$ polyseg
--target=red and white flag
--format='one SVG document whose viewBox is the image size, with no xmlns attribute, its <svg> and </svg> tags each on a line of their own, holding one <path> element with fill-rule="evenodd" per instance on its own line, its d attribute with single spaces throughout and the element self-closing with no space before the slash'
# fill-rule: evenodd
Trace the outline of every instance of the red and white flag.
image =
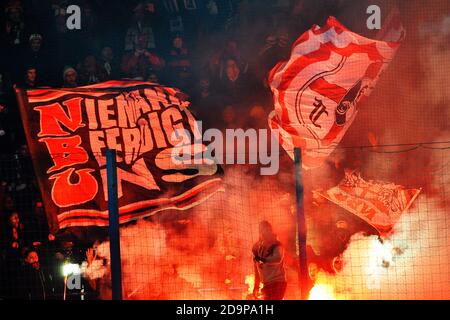
<svg viewBox="0 0 450 320">
<path fill-rule="evenodd" d="M 292 158 L 295 146 L 303 149 L 303 168 L 312 168 L 320 166 L 328 155 L 334 150 L 356 117 L 360 105 L 373 89 L 381 72 L 393 58 L 400 42 L 390 42 L 368 39 L 349 30 L 333 17 L 329 17 L 323 28 L 316 25 L 299 37 L 294 44 L 288 61 L 281 62 L 272 69 L 269 75 L 269 81 L 274 99 L 274 110 L 269 116 L 269 126 L 275 131 L 280 143 Z"/>
<path fill-rule="evenodd" d="M 315 194 L 323 197 L 361 218 L 374 227 L 381 233 L 389 232 L 403 213 L 407 211 L 410 206 L 420 193 L 421 189 L 408 189 L 400 185 L 380 181 L 364 180 L 361 176 L 359 172 L 346 170 L 344 179 L 336 186 L 325 192 L 319 191 L 314 191 Z"/>
</svg>

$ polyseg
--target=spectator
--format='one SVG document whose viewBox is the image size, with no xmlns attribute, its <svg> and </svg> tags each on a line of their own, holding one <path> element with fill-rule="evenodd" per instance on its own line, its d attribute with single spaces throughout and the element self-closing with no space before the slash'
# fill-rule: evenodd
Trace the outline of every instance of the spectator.
<svg viewBox="0 0 450 320">
<path fill-rule="evenodd" d="M 39 34 L 32 34 L 29 39 L 29 46 L 25 52 L 22 57 L 22 65 L 27 66 L 34 66 L 36 70 L 39 75 L 39 81 L 42 83 L 48 83 L 50 75 L 49 76 L 50 71 L 49 62 L 47 55 L 43 53 L 42 46 L 43 37 Z"/>
<path fill-rule="evenodd" d="M 210 81 L 208 76 L 204 76 L 200 77 L 199 82 L 198 91 L 194 97 L 194 99 L 202 104 L 204 104 L 200 101 L 206 100 L 212 96 L 211 87 Z"/>
<path fill-rule="evenodd" d="M 84 59 L 83 63 L 79 69 L 79 83 L 82 85 L 88 85 L 98 83 L 104 81 L 108 79 L 106 72 L 102 68 L 98 66 L 95 56 L 89 55 Z"/>
<path fill-rule="evenodd" d="M 51 279 L 48 274 L 41 266 L 38 253 L 35 249 L 25 249 L 23 257 L 23 264 L 22 269 L 20 275 L 20 280 L 21 298 L 29 300 L 47 300 L 51 298 L 51 287 L 52 289 Z"/>
<path fill-rule="evenodd" d="M 106 46 L 102 50 L 99 65 L 100 63 L 100 67 L 106 75 L 107 79 L 117 79 L 119 76 L 119 67 L 115 58 L 114 53 L 111 47 Z"/>
<path fill-rule="evenodd" d="M 37 76 L 38 76 L 36 67 L 34 66 L 30 66 L 25 69 L 25 73 L 22 87 L 26 89 L 32 89 L 37 87 Z"/>
<path fill-rule="evenodd" d="M 52 9 L 54 13 L 55 23 L 55 28 L 57 33 L 61 35 L 65 33 L 69 30 L 68 29 L 66 25 L 67 19 L 67 13 L 66 9 L 69 3 L 69 1 L 65 0 L 57 0 L 52 2 Z"/>
<path fill-rule="evenodd" d="M 100 38 L 97 33 L 99 28 L 98 22 L 97 11 L 95 6 L 91 2 L 93 1 L 84 1 L 81 8 L 82 12 L 81 27 L 80 34 L 78 34 L 82 37 L 80 40 L 85 46 L 86 49 L 99 50 L 99 44 Z"/>
<path fill-rule="evenodd" d="M 111 293 L 110 289 L 111 287 L 109 269 L 104 267 L 109 264 L 109 259 L 105 257 L 105 251 L 99 249 L 99 242 L 96 241 L 92 248 L 88 248 L 86 251 L 86 256 L 87 264 L 84 264 L 84 276 L 87 277 L 89 287 L 95 295 L 93 298 L 111 299 L 110 295 Z"/>
<path fill-rule="evenodd" d="M 30 240 L 29 243 L 36 247 L 45 244 L 49 241 L 51 241 L 51 238 L 49 238 L 49 229 L 42 202 L 37 200 L 36 202 L 34 198 L 30 201 L 35 202 L 28 215 L 24 215 L 23 218 L 25 224 L 27 228 L 25 230 L 25 237 Z"/>
<path fill-rule="evenodd" d="M 210 77 L 206 74 L 204 74 L 199 77 L 198 86 L 194 92 L 193 99 L 193 103 L 191 109 L 195 112 L 199 119 L 203 120 L 203 128 L 207 128 L 218 127 L 223 125 L 223 120 L 221 112 L 217 110 L 218 106 L 218 102 L 221 100 L 218 94 L 212 91 Z"/>
<path fill-rule="evenodd" d="M 241 71 L 245 73 L 246 72 L 248 71 L 248 64 L 244 58 L 244 57 L 239 47 L 237 40 L 233 39 L 229 39 L 226 44 L 221 55 L 221 63 L 222 71 L 225 66 L 228 59 L 234 59 L 239 64 Z"/>
<path fill-rule="evenodd" d="M 153 73 L 150 73 L 147 79 L 147 81 L 155 83 L 159 83 L 159 79 L 156 73 L 152 72 Z"/>
<path fill-rule="evenodd" d="M 130 26 L 127 30 L 125 41 L 125 51 L 133 51 L 137 43 L 138 36 L 145 34 L 147 37 L 147 41 L 143 49 L 156 49 L 155 36 L 152 28 L 148 19 L 147 13 L 154 11 L 154 7 L 145 6 L 144 3 L 140 3 L 133 9 L 133 14 L 132 21 Z"/>
<path fill-rule="evenodd" d="M 257 69 L 255 65 L 255 69 L 260 71 L 258 77 L 260 79 L 264 79 L 272 68 L 280 61 L 286 60 L 289 56 L 290 50 L 290 45 L 289 36 L 287 28 L 280 28 L 278 32 L 269 34 L 266 38 L 264 46 L 260 50 L 258 54 L 257 64 L 258 68 Z"/>
<path fill-rule="evenodd" d="M 6 287 L 4 294 L 9 297 L 17 298 L 20 294 L 17 283 L 19 278 L 20 258 L 20 252 L 24 244 L 23 235 L 23 226 L 20 221 L 18 213 L 13 211 L 8 215 L 7 224 L 2 233 L 3 239 L 2 243 L 4 248 L 3 249 L 5 261 L 4 279 Z"/>
<path fill-rule="evenodd" d="M 208 59 L 207 62 L 206 66 L 203 66 L 203 68 L 208 75 L 209 79 L 210 79 L 211 85 L 214 85 L 218 81 L 220 72 L 221 60 L 221 53 L 218 51 L 211 54 Z"/>
<path fill-rule="evenodd" d="M 5 11 L 6 19 L 3 31 L 4 32 L 5 40 L 6 44 L 12 47 L 21 46 L 26 41 L 25 34 L 25 22 L 23 18 L 23 8 L 20 1 L 16 0 L 10 0 L 5 7 Z"/>
<path fill-rule="evenodd" d="M 244 74 L 248 72 L 248 64 L 244 58 L 239 48 L 238 42 L 233 39 L 229 39 L 224 46 L 217 52 L 213 54 L 209 64 L 210 74 L 214 85 L 216 85 L 216 82 L 220 82 L 226 77 L 227 61 L 230 59 L 234 60 L 239 68 L 241 74 Z"/>
<path fill-rule="evenodd" d="M 201 32 L 205 34 L 209 34 L 218 31 L 220 25 L 219 21 L 218 16 L 219 11 L 217 2 L 214 0 L 208 0 L 204 5 L 204 16 L 202 28 Z"/>
<path fill-rule="evenodd" d="M 234 104 L 242 102 L 247 99 L 250 95 L 254 88 L 253 83 L 248 74 L 244 73 L 235 58 L 229 58 L 225 61 L 224 70 L 221 76 L 219 86 L 219 90 L 224 96 L 226 104 Z"/>
<path fill-rule="evenodd" d="M 78 86 L 77 80 L 78 76 L 77 72 L 73 67 L 67 66 L 64 68 L 63 75 L 63 81 L 64 79 L 63 86 L 65 88 L 73 88 Z"/>
<path fill-rule="evenodd" d="M 3 243 L 5 247 L 5 251 L 10 253 L 13 255 L 17 255 L 19 251 L 24 245 L 23 232 L 24 228 L 20 220 L 19 215 L 17 212 L 14 211 L 9 214 L 8 219 L 8 224 L 3 234 L 4 240 L 3 238 Z"/>
<path fill-rule="evenodd" d="M 168 63 L 168 71 L 170 75 L 171 81 L 174 85 L 184 90 L 185 90 L 190 82 L 192 76 L 191 69 L 191 63 L 188 50 L 185 46 L 183 39 L 181 36 L 178 35 L 173 38 L 172 47 L 169 54 L 170 57 Z"/>
<path fill-rule="evenodd" d="M 154 53 L 150 52 L 145 48 L 147 48 L 148 38 L 146 34 L 140 34 L 137 38 L 136 46 L 134 51 L 125 54 L 122 60 L 122 64 L 121 68 L 123 73 L 125 77 L 131 78 L 137 80 L 142 80 L 147 79 L 149 74 L 162 69 L 165 64 L 164 60 L 158 56 Z"/>
<path fill-rule="evenodd" d="M 4 66 L 11 76 L 13 81 L 17 81 L 22 71 L 21 69 L 16 67 L 20 65 L 20 54 L 26 42 L 26 34 L 25 23 L 23 15 L 23 8 L 21 2 L 16 0 L 11 0 L 6 3 L 5 8 L 5 18 L 1 27 L 0 38 L 1 55 L 3 59 L 7 59 Z"/>
<path fill-rule="evenodd" d="M 260 282 L 264 284 L 263 291 L 264 300 L 282 300 L 284 296 L 287 287 L 286 274 L 284 263 L 284 249 L 273 230 L 271 224 L 267 221 L 261 221 L 259 228 L 259 239 L 257 243 L 255 243 L 252 249 L 254 261 L 255 276 L 254 295 L 257 296 Z"/>
</svg>

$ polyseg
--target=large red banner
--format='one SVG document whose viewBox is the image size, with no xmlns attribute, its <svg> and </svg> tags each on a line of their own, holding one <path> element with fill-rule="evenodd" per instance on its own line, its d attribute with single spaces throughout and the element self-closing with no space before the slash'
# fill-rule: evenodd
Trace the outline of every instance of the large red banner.
<svg viewBox="0 0 450 320">
<path fill-rule="evenodd" d="M 180 141 L 177 130 L 184 130 L 194 138 L 192 143 L 199 141 L 201 136 L 193 116 L 189 111 L 188 104 L 176 89 L 151 83 L 131 81 L 111 81 L 100 84 L 76 88 L 16 90 L 28 143 L 52 231 L 73 226 L 108 226 L 106 163 L 106 149 L 115 149 L 117 153 L 118 190 L 119 202 L 119 218 L 122 223 L 151 215 L 159 211 L 170 209 L 184 210 L 192 207 L 211 196 L 215 192 L 221 189 L 220 167 L 212 162 L 193 162 L 189 164 L 174 160 L 174 150 Z M 191 148 L 192 156 L 204 150 L 205 146 L 201 145 Z"/>
</svg>

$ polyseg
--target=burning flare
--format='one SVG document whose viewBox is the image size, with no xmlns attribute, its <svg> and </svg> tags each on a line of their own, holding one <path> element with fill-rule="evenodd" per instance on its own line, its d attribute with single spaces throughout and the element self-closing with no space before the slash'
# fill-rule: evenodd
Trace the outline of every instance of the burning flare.
<svg viewBox="0 0 450 320">
<path fill-rule="evenodd" d="M 331 285 L 327 284 L 322 284 L 318 283 L 311 289 L 309 297 L 309 300 L 336 300 L 335 294 L 334 293 L 334 289 Z"/>
</svg>

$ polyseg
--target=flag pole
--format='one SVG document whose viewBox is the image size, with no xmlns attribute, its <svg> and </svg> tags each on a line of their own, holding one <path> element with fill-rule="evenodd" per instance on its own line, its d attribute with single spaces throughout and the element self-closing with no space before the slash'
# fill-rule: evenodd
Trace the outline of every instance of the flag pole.
<svg viewBox="0 0 450 320">
<path fill-rule="evenodd" d="M 122 282 L 121 263 L 120 240 L 118 205 L 117 180 L 116 150 L 107 149 L 106 154 L 107 182 L 108 188 L 108 200 L 109 222 L 110 253 L 111 267 L 112 298 L 112 300 L 122 300 Z"/>
<path fill-rule="evenodd" d="M 305 301 L 308 297 L 308 277 L 307 258 L 306 245 L 307 233 L 305 216 L 304 211 L 304 202 L 303 200 L 304 196 L 302 172 L 302 156 L 300 148 L 294 148 L 295 176 L 296 203 L 297 219 L 297 234 L 299 254 L 299 278 L 301 294 L 301 299 Z"/>
</svg>

